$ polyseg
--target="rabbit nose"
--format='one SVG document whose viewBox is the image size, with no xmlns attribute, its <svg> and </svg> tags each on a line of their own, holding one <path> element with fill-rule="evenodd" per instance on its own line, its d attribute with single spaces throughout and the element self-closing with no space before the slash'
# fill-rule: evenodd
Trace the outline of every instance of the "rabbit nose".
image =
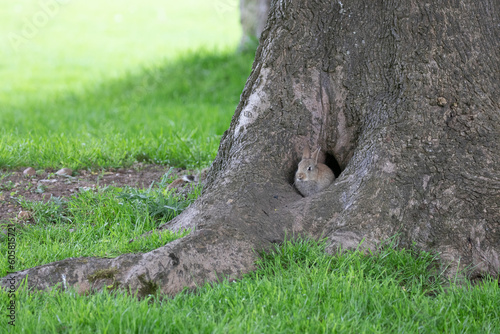
<svg viewBox="0 0 500 334">
<path fill-rule="evenodd" d="M 306 176 L 302 173 L 298 173 L 297 175 L 297 179 L 299 180 L 303 180 L 305 177 Z"/>
</svg>

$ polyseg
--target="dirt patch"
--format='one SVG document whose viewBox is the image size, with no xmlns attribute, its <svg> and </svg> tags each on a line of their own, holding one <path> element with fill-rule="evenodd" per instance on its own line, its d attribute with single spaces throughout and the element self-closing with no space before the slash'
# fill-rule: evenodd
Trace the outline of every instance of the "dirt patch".
<svg viewBox="0 0 500 334">
<path fill-rule="evenodd" d="M 18 217 L 22 219 L 24 215 L 29 214 L 23 211 L 16 199 L 21 197 L 30 201 L 48 201 L 53 197 L 68 198 L 76 194 L 83 189 L 93 189 L 106 186 L 145 188 L 149 187 L 153 181 L 159 182 L 163 176 L 171 169 L 167 166 L 149 165 L 138 164 L 128 168 L 111 169 L 96 171 L 81 170 L 74 172 L 72 176 L 57 175 L 55 170 L 38 170 L 34 176 L 23 175 L 24 168 L 15 170 L 0 170 L 0 223 L 6 223 Z M 189 172 L 178 168 L 173 168 L 169 174 L 173 179 Z"/>
</svg>

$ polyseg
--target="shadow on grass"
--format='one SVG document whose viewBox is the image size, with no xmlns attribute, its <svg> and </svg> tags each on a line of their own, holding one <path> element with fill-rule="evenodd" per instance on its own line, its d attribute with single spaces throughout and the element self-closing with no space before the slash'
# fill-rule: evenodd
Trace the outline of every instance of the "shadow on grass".
<svg viewBox="0 0 500 334">
<path fill-rule="evenodd" d="M 0 107 L 1 126 L 0 131 L 0 169 L 31 165 L 40 168 L 70 167 L 74 168 L 124 166 L 139 162 L 166 164 L 181 167 L 197 167 L 208 165 L 214 157 L 220 137 L 227 128 L 250 70 L 253 57 L 253 53 L 213 52 L 203 51 L 189 52 L 175 61 L 166 61 L 158 66 L 144 68 L 124 75 L 120 78 L 98 83 L 88 87 L 82 92 L 68 92 L 39 101 L 19 99 Z"/>
</svg>

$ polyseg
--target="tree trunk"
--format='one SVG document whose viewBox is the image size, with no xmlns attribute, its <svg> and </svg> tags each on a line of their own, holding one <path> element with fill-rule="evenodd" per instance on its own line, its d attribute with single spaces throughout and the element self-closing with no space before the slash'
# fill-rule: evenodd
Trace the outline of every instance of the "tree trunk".
<svg viewBox="0 0 500 334">
<path fill-rule="evenodd" d="M 146 254 L 124 255 L 114 259 L 88 259 L 68 260 L 15 273 L 3 279 L 4 285 L 10 277 L 18 280 L 28 274 L 29 286 L 45 288 L 62 281 L 64 285 L 78 285 L 82 292 L 112 284 L 149 294 L 153 290 L 174 295 L 182 289 L 223 277 L 236 277 L 253 269 L 256 254 L 289 235 L 303 234 L 327 237 L 332 251 L 338 248 L 372 247 L 397 233 L 402 247 L 416 246 L 439 254 L 451 273 L 460 267 L 469 267 L 471 275 L 500 274 L 500 228 L 500 3 L 496 1 L 446 1 L 426 3 L 416 0 L 396 2 L 355 0 L 343 2 L 309 1 L 273 1 L 267 28 L 263 33 L 254 65 L 229 129 L 224 135 L 202 196 L 189 208 L 166 227 L 172 229 L 197 228 L 191 235 Z M 308 197 L 302 197 L 293 186 L 293 178 L 304 144 L 322 149 L 337 178 L 327 189 Z"/>
<path fill-rule="evenodd" d="M 240 49 L 253 48 L 254 41 L 257 42 L 261 35 L 267 21 L 270 4 L 271 0 L 240 0 L 240 19 L 243 31 L 242 38 L 240 42 Z"/>
</svg>

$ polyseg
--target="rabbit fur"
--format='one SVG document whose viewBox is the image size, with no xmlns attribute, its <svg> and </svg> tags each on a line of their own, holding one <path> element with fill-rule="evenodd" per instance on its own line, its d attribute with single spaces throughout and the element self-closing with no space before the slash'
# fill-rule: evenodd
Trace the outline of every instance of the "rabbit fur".
<svg viewBox="0 0 500 334">
<path fill-rule="evenodd" d="M 312 195 L 326 188 L 335 180 L 335 176 L 330 168 L 326 165 L 318 161 L 318 157 L 320 152 L 320 147 L 311 155 L 309 147 L 307 145 L 304 147 L 302 159 L 299 163 L 294 182 L 295 186 L 300 193 L 305 197 Z"/>
</svg>

